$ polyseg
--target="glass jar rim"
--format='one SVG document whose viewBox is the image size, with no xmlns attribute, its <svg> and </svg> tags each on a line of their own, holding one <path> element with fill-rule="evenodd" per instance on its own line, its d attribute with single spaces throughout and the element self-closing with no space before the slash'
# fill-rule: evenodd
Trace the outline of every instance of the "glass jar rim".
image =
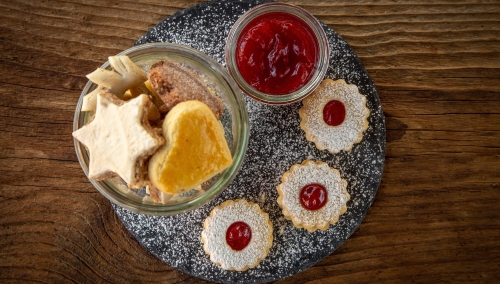
<svg viewBox="0 0 500 284">
<path fill-rule="evenodd" d="M 244 93 L 248 95 L 255 100 L 269 104 L 288 104 L 302 99 L 314 91 L 321 82 L 325 76 L 329 65 L 330 50 L 326 33 L 318 20 L 306 10 L 300 7 L 285 3 L 271 2 L 256 6 L 246 12 L 235 22 L 228 35 L 225 47 L 225 55 L 228 72 L 234 79 Z M 267 94 L 256 89 L 252 86 L 243 78 L 238 69 L 235 61 L 236 53 L 236 48 L 239 36 L 242 31 L 248 23 L 257 17 L 272 12 L 278 12 L 290 14 L 299 18 L 307 24 L 314 33 L 318 46 L 318 56 L 316 69 L 307 83 L 297 90 L 288 94 L 278 95 Z"/>
</svg>

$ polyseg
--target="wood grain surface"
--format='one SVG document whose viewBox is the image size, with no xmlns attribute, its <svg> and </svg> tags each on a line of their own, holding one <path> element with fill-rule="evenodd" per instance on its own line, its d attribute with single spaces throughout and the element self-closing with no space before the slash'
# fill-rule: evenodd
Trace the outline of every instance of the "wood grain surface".
<svg viewBox="0 0 500 284">
<path fill-rule="evenodd" d="M 376 84 L 386 117 L 387 129 L 387 153 L 384 174 L 376 199 L 366 218 L 350 239 L 331 255 L 313 267 L 278 283 L 355 283 L 372 282 L 395 283 L 422 282 L 498 282 L 500 274 L 500 1 L 456 1 L 340 0 L 336 1 L 298 1 L 290 2 L 305 8 L 344 37 L 361 59 Z M 194 5 L 198 1 L 134 0 L 0 0 L 0 282 L 87 283 L 200 283 L 205 282 L 182 273 L 161 262 L 141 247 L 118 220 L 109 202 L 88 182 L 77 160 L 71 135 L 74 110 L 88 73 L 106 61 L 107 57 L 128 48 L 142 35 L 160 21 L 181 9 Z"/>
</svg>

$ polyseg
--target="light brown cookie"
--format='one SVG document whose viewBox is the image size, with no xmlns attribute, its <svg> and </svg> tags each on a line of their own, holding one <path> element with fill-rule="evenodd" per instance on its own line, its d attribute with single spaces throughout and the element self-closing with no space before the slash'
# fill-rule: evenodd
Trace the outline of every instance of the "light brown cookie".
<svg viewBox="0 0 500 284">
<path fill-rule="evenodd" d="M 220 98 L 215 96 L 198 75 L 177 63 L 164 60 L 152 65 L 148 75 L 149 82 L 158 96 L 163 100 L 165 106 L 160 108 L 160 113 L 165 113 L 169 111 L 176 105 L 181 102 L 192 100 L 197 100 L 206 104 L 219 120 L 224 109 L 224 105 Z"/>
</svg>

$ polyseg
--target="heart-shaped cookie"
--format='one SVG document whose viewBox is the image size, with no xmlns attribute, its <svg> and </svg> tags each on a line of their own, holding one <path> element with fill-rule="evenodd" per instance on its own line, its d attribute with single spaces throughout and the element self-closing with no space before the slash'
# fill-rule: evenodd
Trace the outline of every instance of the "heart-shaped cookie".
<svg viewBox="0 0 500 284">
<path fill-rule="evenodd" d="M 196 100 L 179 103 L 171 109 L 163 122 L 162 129 L 166 142 L 150 159 L 148 174 L 153 185 L 165 193 L 178 194 L 193 189 L 230 166 L 232 162 L 232 156 L 224 136 L 223 128 L 213 113 L 206 104 Z"/>
</svg>

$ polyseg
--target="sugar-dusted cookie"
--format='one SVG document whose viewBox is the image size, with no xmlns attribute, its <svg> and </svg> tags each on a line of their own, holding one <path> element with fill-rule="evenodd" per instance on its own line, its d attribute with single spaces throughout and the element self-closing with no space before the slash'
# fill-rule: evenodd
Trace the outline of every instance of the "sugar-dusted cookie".
<svg viewBox="0 0 500 284">
<path fill-rule="evenodd" d="M 300 127 L 305 131 L 307 140 L 315 143 L 316 147 L 320 150 L 326 149 L 332 153 L 337 153 L 341 150 L 350 151 L 354 144 L 362 141 L 363 133 L 368 127 L 368 123 L 367 119 L 370 113 L 369 109 L 366 106 L 366 97 L 360 93 L 356 85 L 348 84 L 342 79 L 334 81 L 330 79 L 325 79 L 315 91 L 303 100 L 303 107 L 298 111 L 301 118 Z"/>
<path fill-rule="evenodd" d="M 272 245 L 273 239 L 273 229 L 272 224 L 267 213 L 263 212 L 257 204 L 240 199 L 234 201 L 230 200 L 223 203 L 213 209 L 209 217 L 204 221 L 204 229 L 202 233 L 202 238 L 205 252 L 210 255 L 210 260 L 222 268 L 228 270 L 232 270 L 243 271 L 258 265 L 260 261 L 266 257 Z"/>
<path fill-rule="evenodd" d="M 349 193 L 346 191 L 347 181 L 341 178 L 339 171 L 330 167 L 325 162 L 315 162 L 307 160 L 301 164 L 293 165 L 290 170 L 282 176 L 282 183 L 277 188 L 279 196 L 277 201 L 283 212 L 285 218 L 292 221 L 295 227 L 300 228 L 306 228 L 310 233 L 318 229 L 322 230 L 326 230 L 329 225 L 337 222 L 341 214 L 345 213 L 347 209 L 346 204 L 350 197 Z"/>
<path fill-rule="evenodd" d="M 111 93 L 98 93 L 94 121 L 73 132 L 73 136 L 87 147 L 90 153 L 89 178 L 97 180 L 104 180 L 118 175 L 125 181 L 130 188 L 139 188 L 145 185 L 146 167 L 145 161 L 166 142 L 161 134 L 150 126 L 148 120 L 148 111 L 155 107 L 147 95 L 141 95 L 127 102 L 121 100 Z"/>
</svg>

